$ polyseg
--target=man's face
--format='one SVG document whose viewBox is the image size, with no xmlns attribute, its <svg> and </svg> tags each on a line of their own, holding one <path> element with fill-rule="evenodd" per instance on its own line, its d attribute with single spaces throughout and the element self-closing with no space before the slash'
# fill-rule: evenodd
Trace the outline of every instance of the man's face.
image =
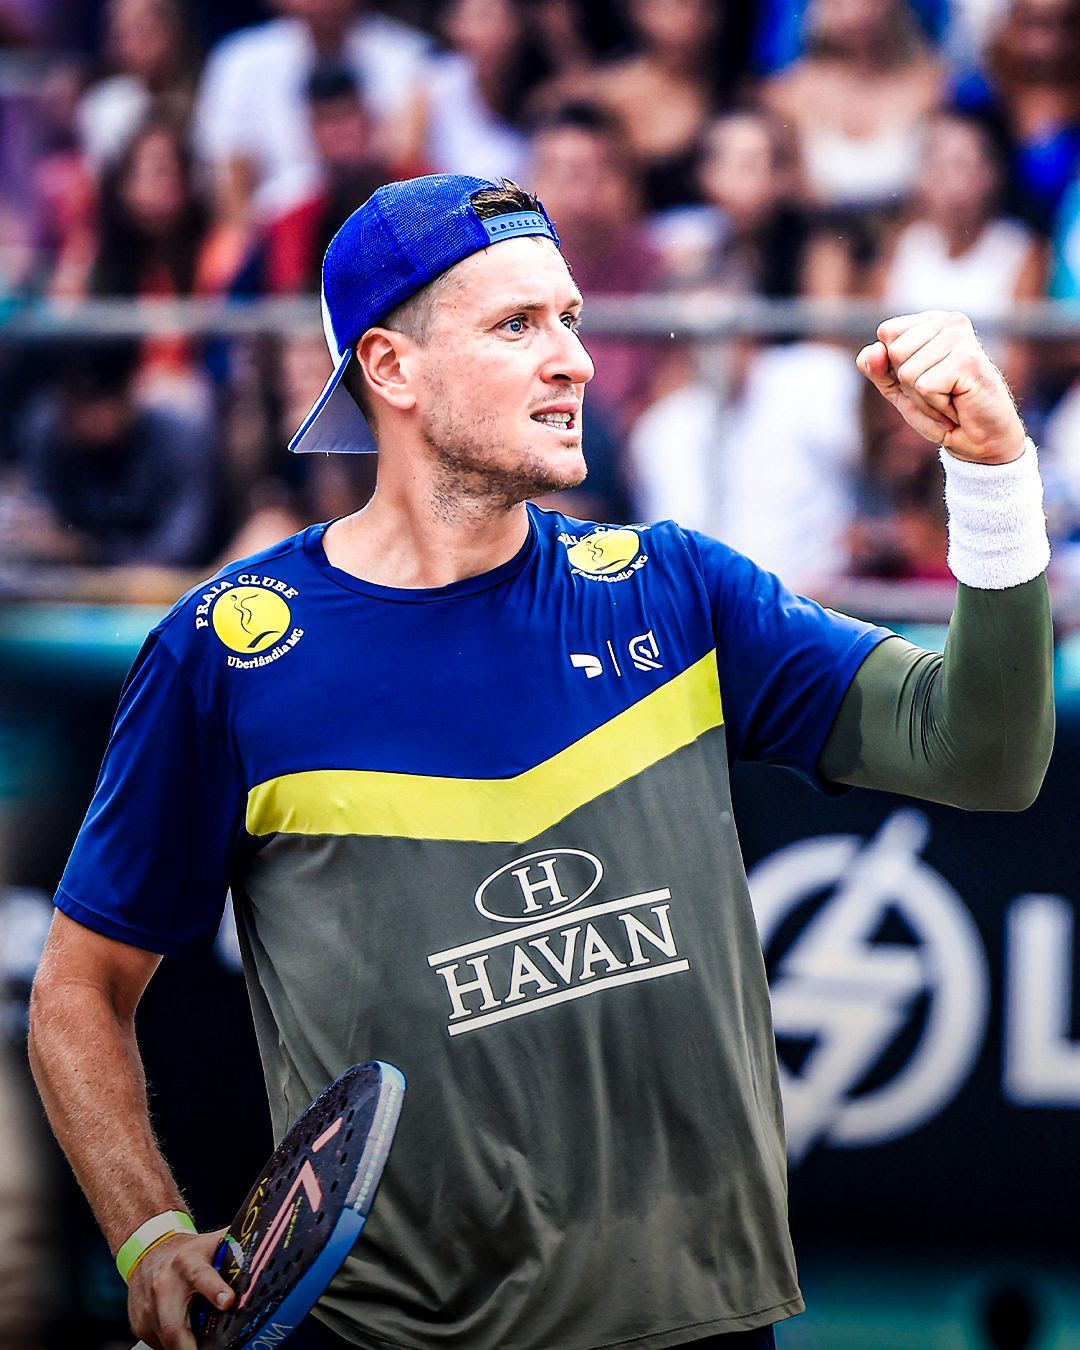
<svg viewBox="0 0 1080 1350">
<path fill-rule="evenodd" d="M 526 237 L 501 242 L 473 255 L 456 266 L 439 289 L 430 328 L 415 358 L 420 425 L 436 476 L 436 489 L 451 499 L 470 498 L 506 509 L 531 497 L 577 485 L 587 474 L 582 451 L 582 398 L 595 369 L 574 329 L 583 302 L 561 255 L 548 239 Z"/>
<path fill-rule="evenodd" d="M 353 168 L 367 165 L 372 159 L 370 122 L 366 109 L 357 95 L 344 94 L 340 97 L 321 99 L 311 105 L 311 127 L 320 159 L 330 168 Z"/>
</svg>

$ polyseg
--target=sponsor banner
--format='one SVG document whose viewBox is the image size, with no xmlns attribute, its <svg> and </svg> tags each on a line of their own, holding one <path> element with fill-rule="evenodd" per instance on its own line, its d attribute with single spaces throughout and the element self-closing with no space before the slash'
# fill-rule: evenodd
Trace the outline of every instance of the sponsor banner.
<svg viewBox="0 0 1080 1350">
<path fill-rule="evenodd" d="M 1072 821 L 1080 777 L 1080 723 L 1071 718 L 1062 726 L 1046 786 L 1035 806 L 1021 814 L 970 813 L 863 790 L 828 799 L 781 770 L 741 765 L 734 774 L 735 810 L 771 985 L 788 1136 L 793 1221 L 798 1234 L 843 1242 L 857 1232 L 870 1240 L 1080 1252 L 1075 1216 L 1080 1190 L 1071 1163 L 1080 1129 L 1080 854 Z"/>
</svg>

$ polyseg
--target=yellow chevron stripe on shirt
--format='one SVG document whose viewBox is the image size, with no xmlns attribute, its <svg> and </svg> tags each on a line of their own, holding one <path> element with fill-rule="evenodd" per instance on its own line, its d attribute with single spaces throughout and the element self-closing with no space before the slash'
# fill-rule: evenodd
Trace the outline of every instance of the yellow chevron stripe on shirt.
<svg viewBox="0 0 1080 1350">
<path fill-rule="evenodd" d="M 521 843 L 531 839 L 578 809 L 724 722 L 714 651 L 638 702 L 545 761 L 511 778 L 471 779 L 361 770 L 314 770 L 288 774 L 257 785 L 248 794 L 246 826 L 249 835 L 263 836 L 278 832 L 309 835 L 356 835 L 458 841 Z"/>
</svg>

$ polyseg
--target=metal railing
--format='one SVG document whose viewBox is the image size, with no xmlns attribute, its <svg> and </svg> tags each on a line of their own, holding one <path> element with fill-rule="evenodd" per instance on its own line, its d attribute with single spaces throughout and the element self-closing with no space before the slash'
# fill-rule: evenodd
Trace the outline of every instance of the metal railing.
<svg viewBox="0 0 1080 1350">
<path fill-rule="evenodd" d="M 320 308 L 317 295 L 225 300 L 205 298 L 166 300 L 97 299 L 74 301 L 9 299 L 0 315 L 0 342 L 31 342 L 100 336 L 147 336 L 164 333 L 194 337 L 285 335 L 321 332 Z M 887 313 L 879 301 L 776 300 L 719 295 L 666 293 L 588 298 L 583 329 L 590 334 L 646 340 L 674 338 L 694 342 L 750 337 L 802 337 L 864 342 Z M 1040 301 L 1015 305 L 1005 317 L 972 316 L 980 333 L 988 337 L 1048 341 L 1080 340 L 1080 302 Z"/>
<path fill-rule="evenodd" d="M 714 348 L 736 339 L 823 339 L 846 342 L 856 347 L 871 339 L 886 311 L 880 302 L 788 300 L 667 293 L 587 299 L 583 335 L 645 341 L 672 340 Z M 117 336 L 139 337 L 166 334 L 200 338 L 321 335 L 320 306 L 316 295 L 225 300 L 204 298 L 161 300 L 98 299 L 69 302 L 43 299 L 9 300 L 0 311 L 0 346 Z M 134 582 L 114 572 L 61 568 L 21 575 L 8 564 L 0 568 L 0 593 L 31 598 L 154 599 L 180 593 L 193 578 L 187 575 L 141 569 Z M 947 621 L 952 605 L 952 586 L 940 583 L 883 581 L 837 578 L 819 597 L 841 609 L 893 622 L 934 623 Z M 998 340 L 1013 338 L 1038 343 L 1080 343 L 1080 303 L 1045 301 L 1015 305 L 1004 317 L 985 319 L 971 315 L 981 336 Z M 1052 573 L 1057 621 L 1061 629 L 1080 628 L 1080 585 Z"/>
</svg>

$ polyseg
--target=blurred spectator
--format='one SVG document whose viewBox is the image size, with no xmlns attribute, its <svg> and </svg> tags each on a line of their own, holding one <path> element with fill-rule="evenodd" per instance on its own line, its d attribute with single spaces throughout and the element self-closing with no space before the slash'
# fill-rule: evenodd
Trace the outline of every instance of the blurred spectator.
<svg viewBox="0 0 1080 1350">
<path fill-rule="evenodd" d="M 193 58 L 191 34 L 185 31 L 183 12 L 177 0 L 111 0 L 105 11 L 105 56 L 115 72 L 91 86 L 78 105 L 77 118 L 81 144 L 90 166 L 98 174 L 117 160 L 139 126 L 153 114 L 167 117 L 179 126 L 189 119 L 193 102 L 197 68 Z"/>
<path fill-rule="evenodd" d="M 36 174 L 31 153 L 27 154 L 22 163 L 12 161 L 0 150 L 0 308 L 12 297 L 28 291 L 34 281 L 38 258 L 35 235 L 35 217 L 27 180 Z"/>
<path fill-rule="evenodd" d="M 550 73 L 544 85 L 539 105 L 547 113 L 561 103 L 585 96 L 599 55 L 620 45 L 617 16 L 623 0 L 607 0 L 603 3 L 587 0 L 519 0 L 519 6 L 535 50 Z M 531 101 L 535 109 L 538 102 L 535 96 Z"/>
<path fill-rule="evenodd" d="M 763 85 L 763 98 L 776 114 L 793 126 L 798 136 L 810 199 L 821 205 L 858 209 L 888 207 L 910 190 L 917 170 L 920 123 L 941 99 L 943 70 L 931 54 L 907 0 L 814 0 L 808 15 L 809 30 L 807 54 Z"/>
<path fill-rule="evenodd" d="M 1014 303 L 1041 297 L 1046 273 L 1045 251 L 1027 227 L 1000 214 L 1004 182 L 1003 156 L 989 129 L 972 116 L 946 111 L 934 115 L 927 126 L 915 195 L 907 221 L 898 229 L 878 267 L 873 292 L 888 313 L 910 313 L 933 308 L 959 309 L 978 322 L 1006 318 Z M 1026 384 L 1027 356 L 1021 344 L 998 345 L 994 354 L 1017 392 Z"/>
<path fill-rule="evenodd" d="M 101 338 L 93 343 L 83 342 L 64 352 L 57 386 L 39 397 L 27 414 L 19 445 L 19 465 L 28 495 L 22 503 L 9 503 L 5 544 L 19 557 L 110 565 L 139 563 L 184 566 L 206 560 L 216 485 L 213 445 L 203 421 L 160 408 L 143 408 L 135 400 L 134 383 L 141 352 L 136 342 Z"/>
<path fill-rule="evenodd" d="M 941 469 L 932 447 L 882 400 L 868 384 L 861 395 L 861 458 L 857 490 L 858 512 L 849 533 L 850 573 L 855 576 L 903 580 L 951 580 L 946 564 L 947 536 Z"/>
<path fill-rule="evenodd" d="M 30 178 L 35 220 L 35 283 L 45 285 L 60 259 L 80 250 L 86 251 L 88 239 L 92 236 L 97 185 L 79 145 L 76 120 L 82 73 L 75 61 L 63 60 L 49 66 L 42 80 L 36 107 L 36 161 Z"/>
<path fill-rule="evenodd" d="M 439 25 L 451 49 L 434 57 L 418 79 L 409 110 L 405 158 L 408 165 L 424 171 L 469 173 L 488 179 L 521 179 L 527 154 L 524 120 L 530 93 L 549 72 L 547 64 L 531 40 L 523 7 L 514 0 L 445 0 Z"/>
<path fill-rule="evenodd" d="M 1048 229 L 1080 162 L 1080 0 L 1012 0 L 989 46 L 984 69 L 960 82 L 954 96 L 959 107 L 1000 118 L 1013 144 L 1011 171 L 1018 207 L 1027 220 L 1043 229 Z"/>
<path fill-rule="evenodd" d="M 7 1043 L 0 1039 L 0 1350 L 37 1350 L 44 1345 L 45 1292 L 51 1255 L 46 1242 L 46 1217 L 50 1212 L 44 1185 L 44 1166 L 38 1143 L 39 1115 L 30 1105 L 30 1091 L 22 1075 L 16 1075 Z"/>
<path fill-rule="evenodd" d="M 1053 262 L 1048 290 L 1052 299 L 1075 300 L 1080 298 L 1080 178 L 1074 178 L 1064 195 L 1053 225 Z"/>
<path fill-rule="evenodd" d="M 994 319 L 1007 314 L 1014 302 L 1039 297 L 1045 271 L 1042 252 L 1032 231 L 1000 214 L 1004 182 L 1001 154 L 988 128 L 974 117 L 945 110 L 933 116 L 927 126 L 918 180 L 908 221 L 898 229 L 881 263 L 877 295 L 892 312 L 909 312 L 932 308 L 957 308 L 977 318 Z"/>
<path fill-rule="evenodd" d="M 948 0 L 945 27 L 942 36 L 942 48 L 951 67 L 958 70 L 970 70 L 981 64 L 993 35 L 1010 0 Z"/>
<path fill-rule="evenodd" d="M 278 419 L 273 439 L 277 454 L 271 458 L 282 465 L 278 478 L 291 484 L 294 509 L 301 518 L 298 527 L 312 520 L 331 519 L 354 511 L 365 504 L 374 489 L 376 460 L 373 454 L 291 456 L 283 449 L 307 415 L 329 375 L 332 365 L 325 341 L 320 334 L 292 336 L 283 341 L 277 366 Z"/>
<path fill-rule="evenodd" d="M 584 296 L 630 295 L 656 288 L 662 261 L 648 239 L 642 216 L 642 184 L 617 125 L 600 110 L 587 104 L 570 105 L 541 128 L 534 137 L 528 183 L 545 205 L 559 232 L 564 253 Z M 612 418 L 620 435 L 652 398 L 652 375 L 663 349 L 656 344 L 609 337 L 589 338 L 586 322 L 585 340 L 597 368 L 589 389 L 589 406 Z"/>
<path fill-rule="evenodd" d="M 208 239 L 208 214 L 194 187 L 190 159 L 182 134 L 167 120 L 151 119 L 133 136 L 117 163 L 108 172 L 102 184 L 95 232 L 83 235 L 59 262 L 52 286 L 54 294 L 65 296 L 122 296 L 137 299 L 167 299 L 214 291 L 220 282 L 213 276 Z M 157 400 L 205 413 L 209 396 L 206 379 L 197 364 L 190 341 L 161 333 L 145 340 L 140 372 L 140 392 L 144 401 Z"/>
<path fill-rule="evenodd" d="M 63 295 L 175 297 L 190 294 L 198 288 L 200 252 L 207 233 L 208 215 L 194 188 L 189 157 L 182 133 L 169 120 L 153 119 L 144 124 L 129 141 L 124 152 L 102 182 L 92 253 L 81 270 L 79 258 L 60 268 L 52 290 Z"/>
<path fill-rule="evenodd" d="M 1080 579 L 1080 378 L 1077 378 L 1057 403 L 1045 422 L 1040 440 L 1040 466 L 1044 477 L 1048 526 L 1055 553 L 1055 567 L 1066 569 L 1073 578 Z"/>
<path fill-rule="evenodd" d="M 746 106 L 725 113 L 713 121 L 704 134 L 698 180 L 705 206 L 676 209 L 659 217 L 652 233 L 665 255 L 665 280 L 669 285 L 702 286 L 732 294 L 758 294 L 770 297 L 789 297 L 796 293 L 808 236 L 807 216 L 796 204 L 797 184 L 794 148 L 785 128 L 767 111 Z"/>
<path fill-rule="evenodd" d="M 41 13 L 34 14 L 29 1 L 6 0 L 0 7 L 0 47 L 7 50 L 27 47 L 49 40 L 51 25 Z"/>
<path fill-rule="evenodd" d="M 321 176 L 320 188 L 291 210 L 274 219 L 267 228 L 265 244 L 264 288 L 272 293 L 319 292 L 322 257 L 332 237 L 348 215 L 360 206 L 376 188 L 393 176 L 389 166 L 378 156 L 373 119 L 351 72 L 341 66 L 319 67 L 309 78 L 306 94 Z"/>
<path fill-rule="evenodd" d="M 762 74 L 771 74 L 786 67 L 803 54 L 806 42 L 808 7 L 804 0 L 759 0 L 753 36 L 753 68 Z M 928 37 L 937 45 L 942 38 L 951 39 L 953 29 L 963 29 L 965 37 L 970 30 L 977 28 L 983 10 L 999 4 L 1001 0 L 910 0 L 911 8 Z M 962 45 L 965 39 L 958 36 Z"/>
<path fill-rule="evenodd" d="M 720 6 L 713 0 L 628 0 L 628 10 L 639 48 L 635 55 L 601 68 L 596 74 L 594 96 L 606 105 L 619 121 L 630 149 L 643 165 L 646 207 L 655 210 L 699 200 L 696 172 L 697 145 L 708 119 L 734 96 L 741 71 L 732 67 L 732 51 L 725 45 L 730 6 Z"/>
<path fill-rule="evenodd" d="M 726 370 L 705 380 L 685 352 L 682 379 L 663 395 L 640 417 L 629 438 L 631 484 L 638 518 L 649 520 L 671 517 L 721 539 L 779 575 L 793 588 L 812 595 L 847 568 L 847 537 L 854 511 L 854 472 L 860 445 L 858 413 L 861 381 L 849 350 L 824 341 L 757 343 L 740 341 L 730 343 Z M 808 298 L 823 301 L 839 299 L 849 283 L 850 266 L 822 266 L 808 247 L 798 292 Z"/>
<path fill-rule="evenodd" d="M 319 184 L 318 158 L 307 113 L 305 91 L 312 72 L 321 64 L 342 64 L 351 71 L 374 116 L 383 152 L 394 158 L 393 131 L 431 45 L 426 37 L 403 23 L 368 9 L 360 0 L 276 0 L 280 16 L 226 37 L 211 51 L 204 70 L 196 105 L 195 130 L 198 152 L 213 174 L 216 217 L 234 234 L 233 253 L 238 259 L 246 253 L 254 225 L 268 222 L 306 198 Z"/>
<path fill-rule="evenodd" d="M 824 343 L 734 345 L 728 388 L 723 392 L 710 382 L 692 378 L 658 401 L 640 418 L 629 440 L 636 517 L 651 520 L 669 517 L 719 538 L 780 575 L 788 585 L 809 594 L 847 568 L 846 538 L 853 512 L 851 476 L 858 452 L 858 376 L 850 352 Z"/>
<path fill-rule="evenodd" d="M 352 512 L 365 504 L 374 489 L 376 458 L 372 453 L 291 456 L 285 447 L 320 392 L 332 368 L 324 337 L 318 332 L 302 332 L 262 343 L 248 353 L 251 359 L 238 363 L 226 432 L 223 494 L 230 506 L 229 541 L 219 553 L 219 563 L 263 549 L 314 520 L 332 519 Z"/>
</svg>

